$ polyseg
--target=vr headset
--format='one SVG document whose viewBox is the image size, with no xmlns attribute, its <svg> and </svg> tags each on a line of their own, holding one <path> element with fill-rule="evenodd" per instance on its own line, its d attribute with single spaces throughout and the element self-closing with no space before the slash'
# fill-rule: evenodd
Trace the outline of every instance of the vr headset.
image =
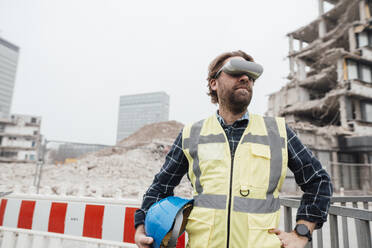
<svg viewBox="0 0 372 248">
<path fill-rule="evenodd" d="M 250 79 L 254 81 L 258 78 L 260 77 L 263 72 L 263 68 L 261 65 L 254 62 L 246 61 L 245 59 L 241 58 L 231 58 L 228 62 L 224 64 L 222 68 L 216 73 L 215 78 L 218 78 L 222 71 L 228 74 L 228 75 L 235 76 L 247 75 Z"/>
</svg>

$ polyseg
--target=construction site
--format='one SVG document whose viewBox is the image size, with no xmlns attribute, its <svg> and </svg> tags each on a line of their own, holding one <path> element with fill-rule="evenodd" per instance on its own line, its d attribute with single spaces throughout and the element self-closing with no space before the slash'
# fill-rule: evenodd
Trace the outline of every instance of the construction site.
<svg viewBox="0 0 372 248">
<path fill-rule="evenodd" d="M 371 20 L 372 6 L 372 1 L 348 0 L 319 0 L 319 17 L 307 25 L 287 34 L 289 41 L 289 52 L 288 56 L 290 72 L 288 76 L 288 82 L 281 90 L 270 95 L 267 114 L 273 116 L 285 116 L 288 125 L 295 130 L 303 143 L 310 147 L 313 152 L 330 174 L 336 191 L 361 191 L 366 192 L 372 190 L 372 58 L 372 24 Z M 325 3 L 330 10 L 325 13 Z"/>
<path fill-rule="evenodd" d="M 145 125 L 133 124 L 136 117 L 144 113 L 146 104 L 150 107 L 149 113 L 153 113 L 154 102 L 146 103 L 132 102 L 121 96 L 123 106 L 119 110 L 118 130 L 128 130 L 127 123 L 140 129 L 124 135 L 118 132 L 116 145 L 98 145 L 42 139 L 40 132 L 41 117 L 28 115 L 4 115 L 0 121 L 0 247 L 64 248 L 109 247 L 135 247 L 134 213 L 140 205 L 144 194 L 154 180 L 154 175 L 160 171 L 174 141 L 184 125 L 176 121 L 164 121 Z M 372 0 L 317 0 L 319 8 L 317 18 L 308 24 L 287 34 L 289 42 L 289 73 L 285 80 L 286 84 L 278 91 L 269 95 L 266 116 L 285 116 L 286 123 L 295 131 L 299 138 L 314 154 L 331 176 L 334 189 L 327 221 L 322 228 L 313 232 L 313 239 L 305 248 L 371 247 L 372 217 L 371 213 L 372 193 Z M 296 213 L 301 201 L 302 192 L 295 181 L 293 173 L 289 169 L 280 194 L 281 215 L 280 228 L 290 233 L 296 220 Z M 183 178 L 174 192 L 177 197 L 192 198 L 192 188 L 188 176 Z M 162 114 L 167 116 L 169 109 L 169 96 L 165 94 Z M 177 247 L 187 247 L 187 235 L 181 235 Z"/>
</svg>

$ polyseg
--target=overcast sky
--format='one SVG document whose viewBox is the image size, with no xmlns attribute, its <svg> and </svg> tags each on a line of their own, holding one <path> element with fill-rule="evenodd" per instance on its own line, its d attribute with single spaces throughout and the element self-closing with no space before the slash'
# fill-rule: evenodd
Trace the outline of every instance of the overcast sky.
<svg viewBox="0 0 372 248">
<path fill-rule="evenodd" d="M 37 115 L 42 117 L 41 133 L 48 139 L 62 140 L 91 143 L 115 144 L 116 136 L 119 100 L 119 95 L 164 91 L 170 95 L 170 119 L 185 123 L 196 121 L 206 117 L 215 111 L 216 106 L 210 103 L 206 86 L 207 66 L 214 57 L 223 52 L 240 49 L 252 55 L 256 61 L 264 66 L 264 75 L 255 83 L 253 99 L 249 111 L 262 114 L 267 110 L 267 95 L 278 90 L 286 84 L 289 70 L 287 55 L 288 51 L 288 41 L 286 34 L 310 22 L 317 17 L 318 0 L 294 0 L 240 1 L 200 0 L 196 1 L 158 0 L 129 1 L 120 0 L 0 0 L 0 36 L 20 47 L 20 54 L 11 113 Z"/>
</svg>

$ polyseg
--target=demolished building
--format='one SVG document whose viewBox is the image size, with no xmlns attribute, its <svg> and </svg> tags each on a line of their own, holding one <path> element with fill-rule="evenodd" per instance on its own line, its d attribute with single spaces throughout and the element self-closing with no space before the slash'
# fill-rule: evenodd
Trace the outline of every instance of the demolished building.
<svg viewBox="0 0 372 248">
<path fill-rule="evenodd" d="M 289 82 L 278 92 L 269 95 L 269 108 L 267 114 L 273 116 L 284 116 L 288 124 L 296 131 L 303 143 L 310 147 L 330 174 L 336 191 L 341 189 L 371 191 L 372 187 L 372 26 L 372 0 L 319 0 L 319 17 L 309 24 L 288 34 L 289 42 L 289 62 L 290 72 L 288 76 Z"/>
<path fill-rule="evenodd" d="M 12 114 L 8 119 L 0 118 L 0 162 L 19 163 L 36 163 L 38 158 L 38 152 L 40 147 L 41 141 L 40 127 L 41 125 L 41 117 L 37 116 L 23 115 L 16 114 Z"/>
</svg>

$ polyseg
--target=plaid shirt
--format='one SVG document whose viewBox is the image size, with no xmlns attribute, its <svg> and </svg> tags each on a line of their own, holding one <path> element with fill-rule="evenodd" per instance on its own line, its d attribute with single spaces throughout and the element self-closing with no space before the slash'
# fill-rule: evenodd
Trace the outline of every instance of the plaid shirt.
<svg viewBox="0 0 372 248">
<path fill-rule="evenodd" d="M 300 219 L 316 223 L 316 228 L 321 228 L 323 224 L 327 219 L 328 210 L 330 205 L 330 199 L 333 192 L 333 189 L 329 175 L 322 167 L 320 163 L 308 148 L 303 145 L 293 130 L 286 126 L 288 147 L 288 167 L 294 174 L 296 183 L 298 184 L 304 193 L 302 197 L 301 204 L 297 212 L 296 221 Z M 152 204 L 166 197 L 173 195 L 173 190 L 180 182 L 182 178 L 188 171 L 188 161 L 182 150 L 182 131 L 181 131 L 166 157 L 165 162 L 158 174 L 156 174 L 152 184 L 147 191 L 144 196 L 141 208 L 135 212 L 135 227 L 144 223 L 146 213 Z M 226 125 L 222 117 L 217 114 L 218 119 L 225 132 L 228 139 L 232 156 L 234 156 L 235 151 L 242 135 L 248 124 L 249 120 L 248 111 L 244 116 L 231 125 Z"/>
</svg>

